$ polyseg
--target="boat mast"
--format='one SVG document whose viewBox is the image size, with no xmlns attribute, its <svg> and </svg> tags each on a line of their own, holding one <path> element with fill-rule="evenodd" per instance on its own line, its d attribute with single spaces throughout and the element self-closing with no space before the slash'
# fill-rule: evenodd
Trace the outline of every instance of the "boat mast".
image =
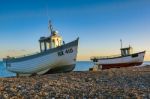
<svg viewBox="0 0 150 99">
<path fill-rule="evenodd" d="M 120 39 L 121 47 L 122 50 L 122 39 Z"/>
<path fill-rule="evenodd" d="M 50 20 L 49 19 L 49 24 L 48 28 L 52 36 L 53 29 L 52 25 Z"/>
</svg>

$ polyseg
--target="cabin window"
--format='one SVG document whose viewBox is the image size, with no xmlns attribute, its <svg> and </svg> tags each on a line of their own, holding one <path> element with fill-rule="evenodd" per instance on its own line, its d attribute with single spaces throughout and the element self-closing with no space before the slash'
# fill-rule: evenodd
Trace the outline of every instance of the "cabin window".
<svg viewBox="0 0 150 99">
<path fill-rule="evenodd" d="M 50 45 L 51 44 L 47 43 L 46 44 L 47 49 L 50 49 Z"/>
<path fill-rule="evenodd" d="M 43 41 L 41 44 L 41 51 L 45 51 L 45 46 Z"/>
<path fill-rule="evenodd" d="M 133 54 L 132 57 L 138 57 L 138 54 Z"/>
<path fill-rule="evenodd" d="M 126 54 L 124 50 L 121 51 L 122 56 L 125 56 Z"/>
<path fill-rule="evenodd" d="M 126 56 L 130 54 L 129 50 L 122 50 L 121 52 L 122 56 Z"/>
<path fill-rule="evenodd" d="M 55 41 L 53 38 L 52 42 L 54 43 Z"/>
</svg>

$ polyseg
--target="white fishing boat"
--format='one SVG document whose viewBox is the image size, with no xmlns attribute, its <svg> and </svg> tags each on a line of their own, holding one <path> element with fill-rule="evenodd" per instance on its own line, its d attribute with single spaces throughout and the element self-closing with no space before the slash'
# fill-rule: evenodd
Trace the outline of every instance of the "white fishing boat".
<svg viewBox="0 0 150 99">
<path fill-rule="evenodd" d="M 38 74 L 59 73 L 57 72 L 67 72 L 71 71 L 75 68 L 77 55 L 78 43 L 79 38 L 71 42 L 65 44 L 63 40 L 62 42 L 62 37 L 58 35 L 58 32 L 53 30 L 53 29 L 51 24 L 49 20 L 49 28 L 51 32 L 51 35 L 48 37 L 41 37 L 39 41 L 40 45 L 40 52 L 36 54 L 31 55 L 22 57 L 8 57 L 3 59 L 3 60 L 6 64 L 6 66 L 7 70 L 15 73 L 19 76 L 28 76 Z"/>
<path fill-rule="evenodd" d="M 132 53 L 132 47 L 128 46 L 130 47 L 122 48 L 121 46 L 121 55 L 107 56 L 97 56 L 91 57 L 91 59 L 94 63 L 97 68 L 100 69 L 105 69 L 114 68 L 127 67 L 134 66 L 138 66 L 142 64 L 144 59 L 145 51 L 140 52 L 136 53 Z"/>
</svg>

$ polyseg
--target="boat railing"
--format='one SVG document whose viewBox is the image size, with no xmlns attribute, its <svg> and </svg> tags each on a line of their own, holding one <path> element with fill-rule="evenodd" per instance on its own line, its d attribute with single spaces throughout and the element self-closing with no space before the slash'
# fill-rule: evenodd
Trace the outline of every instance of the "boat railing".
<svg viewBox="0 0 150 99">
<path fill-rule="evenodd" d="M 35 52 L 33 53 L 27 54 L 15 57 L 15 58 L 19 58 L 29 56 L 34 55 L 39 53 L 41 52 Z"/>
<path fill-rule="evenodd" d="M 31 54 L 27 54 L 18 56 L 13 57 L 9 56 L 6 56 L 8 57 L 3 59 L 7 60 L 5 59 L 12 59 L 21 58 L 33 55 L 40 53 L 41 52 L 35 52 Z"/>
<path fill-rule="evenodd" d="M 116 57 L 120 57 L 121 55 L 119 53 L 118 55 L 106 56 L 93 56 L 90 58 L 91 60 L 96 59 L 107 59 Z"/>
</svg>

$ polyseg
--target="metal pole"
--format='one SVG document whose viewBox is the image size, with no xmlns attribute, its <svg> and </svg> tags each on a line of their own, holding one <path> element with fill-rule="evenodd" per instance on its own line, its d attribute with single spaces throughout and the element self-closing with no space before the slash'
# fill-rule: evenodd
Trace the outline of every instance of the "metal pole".
<svg viewBox="0 0 150 99">
<path fill-rule="evenodd" d="M 122 39 L 120 39 L 121 47 L 122 50 Z"/>
<path fill-rule="evenodd" d="M 53 29 L 50 19 L 49 21 L 49 26 L 48 27 L 51 33 L 52 36 L 52 34 Z"/>
</svg>

